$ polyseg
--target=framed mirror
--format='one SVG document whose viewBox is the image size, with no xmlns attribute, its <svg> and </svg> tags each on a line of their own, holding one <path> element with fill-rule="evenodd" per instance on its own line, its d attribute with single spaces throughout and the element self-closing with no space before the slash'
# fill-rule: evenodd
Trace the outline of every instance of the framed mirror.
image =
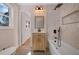
<svg viewBox="0 0 79 59">
<path fill-rule="evenodd" d="M 38 29 L 44 28 L 44 16 L 35 16 L 35 28 Z"/>
</svg>

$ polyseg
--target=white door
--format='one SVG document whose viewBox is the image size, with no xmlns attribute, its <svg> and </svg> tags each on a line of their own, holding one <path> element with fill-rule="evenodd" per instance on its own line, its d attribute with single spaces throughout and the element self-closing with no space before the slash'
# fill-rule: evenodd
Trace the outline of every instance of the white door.
<svg viewBox="0 0 79 59">
<path fill-rule="evenodd" d="M 27 13 L 22 12 L 21 15 L 21 21 L 22 25 L 21 28 L 22 34 L 22 38 L 21 43 L 23 44 L 29 37 L 30 39 L 31 33 L 31 28 L 30 24 L 31 26 L 30 18 Z"/>
</svg>

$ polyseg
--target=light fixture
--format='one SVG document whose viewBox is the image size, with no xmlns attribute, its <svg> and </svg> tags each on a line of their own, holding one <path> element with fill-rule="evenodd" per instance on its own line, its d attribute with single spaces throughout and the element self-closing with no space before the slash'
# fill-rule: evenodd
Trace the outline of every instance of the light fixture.
<svg viewBox="0 0 79 59">
<path fill-rule="evenodd" d="M 43 10 L 43 7 L 41 6 L 37 6 L 36 5 L 35 10 Z"/>
</svg>

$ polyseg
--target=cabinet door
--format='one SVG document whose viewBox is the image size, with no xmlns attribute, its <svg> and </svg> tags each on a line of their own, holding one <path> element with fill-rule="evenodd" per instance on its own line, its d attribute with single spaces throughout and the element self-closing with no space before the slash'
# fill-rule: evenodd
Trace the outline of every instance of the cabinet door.
<svg viewBox="0 0 79 59">
<path fill-rule="evenodd" d="M 46 45 L 45 39 L 45 35 L 44 34 L 41 34 L 38 36 L 39 38 L 38 37 L 39 41 L 39 49 L 42 50 L 46 50 L 45 43 Z"/>
<path fill-rule="evenodd" d="M 45 43 L 45 38 L 41 38 L 41 43 L 40 47 L 41 45 L 41 50 L 45 50 L 44 51 L 46 50 Z"/>
<path fill-rule="evenodd" d="M 37 46 L 38 44 L 37 45 L 38 38 L 39 37 L 35 34 L 33 34 L 32 39 L 32 50 L 35 50 L 39 47 Z"/>
</svg>

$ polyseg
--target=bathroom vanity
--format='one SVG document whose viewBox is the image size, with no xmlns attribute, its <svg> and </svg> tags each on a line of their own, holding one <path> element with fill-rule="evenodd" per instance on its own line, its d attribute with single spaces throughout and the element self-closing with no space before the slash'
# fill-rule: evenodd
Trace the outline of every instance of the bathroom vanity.
<svg viewBox="0 0 79 59">
<path fill-rule="evenodd" d="M 32 50 L 35 51 L 46 51 L 47 45 L 47 37 L 46 33 L 33 33 L 32 36 Z"/>
</svg>

